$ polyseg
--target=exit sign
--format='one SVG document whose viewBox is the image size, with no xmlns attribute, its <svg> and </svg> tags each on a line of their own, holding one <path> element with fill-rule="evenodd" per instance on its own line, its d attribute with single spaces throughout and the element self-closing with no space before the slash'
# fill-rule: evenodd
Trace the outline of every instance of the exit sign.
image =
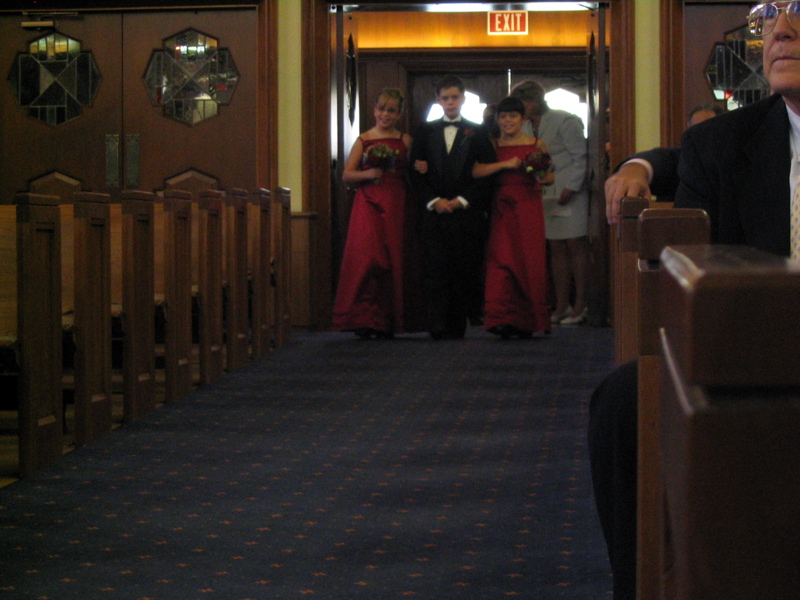
<svg viewBox="0 0 800 600">
<path fill-rule="evenodd" d="M 528 34 L 528 11 L 488 11 L 488 35 L 524 35 Z"/>
</svg>

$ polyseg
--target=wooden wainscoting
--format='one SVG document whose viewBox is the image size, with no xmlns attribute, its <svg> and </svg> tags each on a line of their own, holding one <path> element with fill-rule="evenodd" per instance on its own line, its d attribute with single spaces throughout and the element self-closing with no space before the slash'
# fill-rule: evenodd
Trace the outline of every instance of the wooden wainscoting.
<svg viewBox="0 0 800 600">
<path fill-rule="evenodd" d="M 291 316 L 292 329 L 306 331 L 319 329 L 321 325 L 320 320 L 322 313 L 317 305 L 319 299 L 315 298 L 311 291 L 315 288 L 313 283 L 318 275 L 313 258 L 313 241 L 317 239 L 318 213 L 301 212 L 291 214 L 292 256 L 292 270 L 291 293 L 292 297 Z"/>
</svg>

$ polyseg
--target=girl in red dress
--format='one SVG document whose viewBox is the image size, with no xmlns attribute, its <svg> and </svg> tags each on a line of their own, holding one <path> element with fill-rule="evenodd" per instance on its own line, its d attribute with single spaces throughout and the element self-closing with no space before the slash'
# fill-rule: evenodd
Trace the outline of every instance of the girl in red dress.
<svg viewBox="0 0 800 600">
<path fill-rule="evenodd" d="M 534 332 L 550 332 L 550 318 L 547 294 L 546 247 L 542 198 L 542 185 L 551 185 L 554 181 L 547 148 L 539 139 L 522 133 L 526 106 L 518 99 L 509 97 L 497 104 L 496 117 L 500 130 L 500 137 L 494 141 L 496 157 L 482 157 L 487 162 L 477 162 L 473 169 L 473 177 L 496 176 L 495 191 L 492 203 L 490 233 L 487 251 L 485 297 L 485 329 L 506 339 L 511 337 L 530 338 Z"/>
<path fill-rule="evenodd" d="M 420 270 L 413 260 L 412 236 L 406 233 L 413 231 L 408 200 L 407 159 L 412 143 L 411 137 L 395 128 L 404 107 L 400 90 L 388 88 L 381 91 L 374 107 L 375 127 L 362 134 L 355 142 L 348 158 L 343 175 L 344 182 L 358 185 L 351 214 L 333 313 L 333 329 L 337 331 L 354 331 L 360 338 L 391 338 L 396 333 L 422 330 L 425 325 L 413 322 L 422 312 L 413 310 L 417 286 L 413 283 Z"/>
</svg>

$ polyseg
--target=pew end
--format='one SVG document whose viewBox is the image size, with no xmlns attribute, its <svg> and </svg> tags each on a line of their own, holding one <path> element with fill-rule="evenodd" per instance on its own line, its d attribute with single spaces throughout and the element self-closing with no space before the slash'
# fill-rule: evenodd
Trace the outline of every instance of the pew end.
<svg viewBox="0 0 800 600">
<path fill-rule="evenodd" d="M 639 214 L 635 233 L 630 231 L 631 246 L 637 253 L 637 273 L 636 277 L 637 305 L 638 388 L 637 515 L 637 585 L 639 598 L 661 598 L 664 563 L 663 487 L 660 459 L 660 411 L 661 361 L 658 330 L 661 323 L 660 254 L 668 244 L 702 244 L 710 241 L 710 221 L 705 211 L 694 209 L 659 208 L 646 208 Z"/>
<path fill-rule="evenodd" d="M 291 336 L 291 291 L 292 269 L 291 263 L 292 255 L 291 228 L 291 189 L 283 187 L 279 187 L 273 201 L 276 205 L 273 215 L 274 220 L 273 239 L 273 256 L 275 256 L 275 311 L 274 338 L 276 347 L 282 347 L 288 344 Z"/>
<path fill-rule="evenodd" d="M 638 281 L 636 273 L 638 242 L 638 217 L 650 205 L 648 200 L 636 197 L 621 199 L 621 216 L 619 224 L 615 226 L 615 235 L 611 238 L 614 245 L 612 268 L 613 323 L 615 331 L 615 357 L 618 365 L 638 358 L 638 337 L 637 333 L 638 307 L 636 300 L 638 296 Z"/>
<path fill-rule="evenodd" d="M 800 514 L 796 509 L 800 483 L 800 355 L 787 349 L 796 347 L 800 339 L 796 299 L 800 293 L 800 269 L 796 263 L 742 246 L 677 246 L 663 250 L 662 294 L 672 310 L 664 314 L 664 325 L 660 333 L 664 366 L 662 404 L 662 449 L 668 525 L 671 533 L 667 563 L 671 565 L 670 597 L 691 600 L 774 598 L 793 598 L 800 587 L 800 546 L 797 542 Z"/>
<path fill-rule="evenodd" d="M 19 472 L 20 476 L 26 476 L 56 462 L 63 455 L 62 348 L 61 319 L 61 234 L 58 196 L 39 194 L 21 193 L 16 195 L 13 205 L 0 205 L 0 223 L 3 233 L 0 249 L 0 325 L 3 341 L 2 353 L 5 375 L 1 381 L 12 396 L 10 409 L 17 411 Z"/>
</svg>

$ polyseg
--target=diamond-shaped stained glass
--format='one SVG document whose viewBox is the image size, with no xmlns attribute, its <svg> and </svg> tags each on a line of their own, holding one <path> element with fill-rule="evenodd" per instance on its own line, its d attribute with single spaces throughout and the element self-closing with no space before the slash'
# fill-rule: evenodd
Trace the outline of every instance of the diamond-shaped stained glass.
<svg viewBox="0 0 800 600">
<path fill-rule="evenodd" d="M 769 86 L 763 74 L 762 57 L 763 39 L 750 33 L 748 26 L 744 26 L 725 33 L 725 42 L 715 45 L 705 70 L 706 76 L 717 99 L 726 101 L 730 110 L 756 101 L 770 94 Z"/>
<path fill-rule="evenodd" d="M 81 115 L 83 107 L 91 105 L 101 81 L 101 77 L 90 51 L 82 51 L 80 42 L 58 32 L 51 32 L 29 43 L 28 53 L 18 52 L 11 68 L 8 80 L 18 104 L 27 108 L 30 116 L 53 126 L 60 125 Z"/>
<path fill-rule="evenodd" d="M 211 36 L 189 28 L 165 40 L 163 49 L 154 51 L 148 64 L 144 79 L 153 106 L 163 106 L 163 115 L 193 125 L 217 115 L 219 105 L 228 105 L 232 99 L 239 75 L 230 52 L 224 48 L 218 48 L 218 40 Z"/>
</svg>

